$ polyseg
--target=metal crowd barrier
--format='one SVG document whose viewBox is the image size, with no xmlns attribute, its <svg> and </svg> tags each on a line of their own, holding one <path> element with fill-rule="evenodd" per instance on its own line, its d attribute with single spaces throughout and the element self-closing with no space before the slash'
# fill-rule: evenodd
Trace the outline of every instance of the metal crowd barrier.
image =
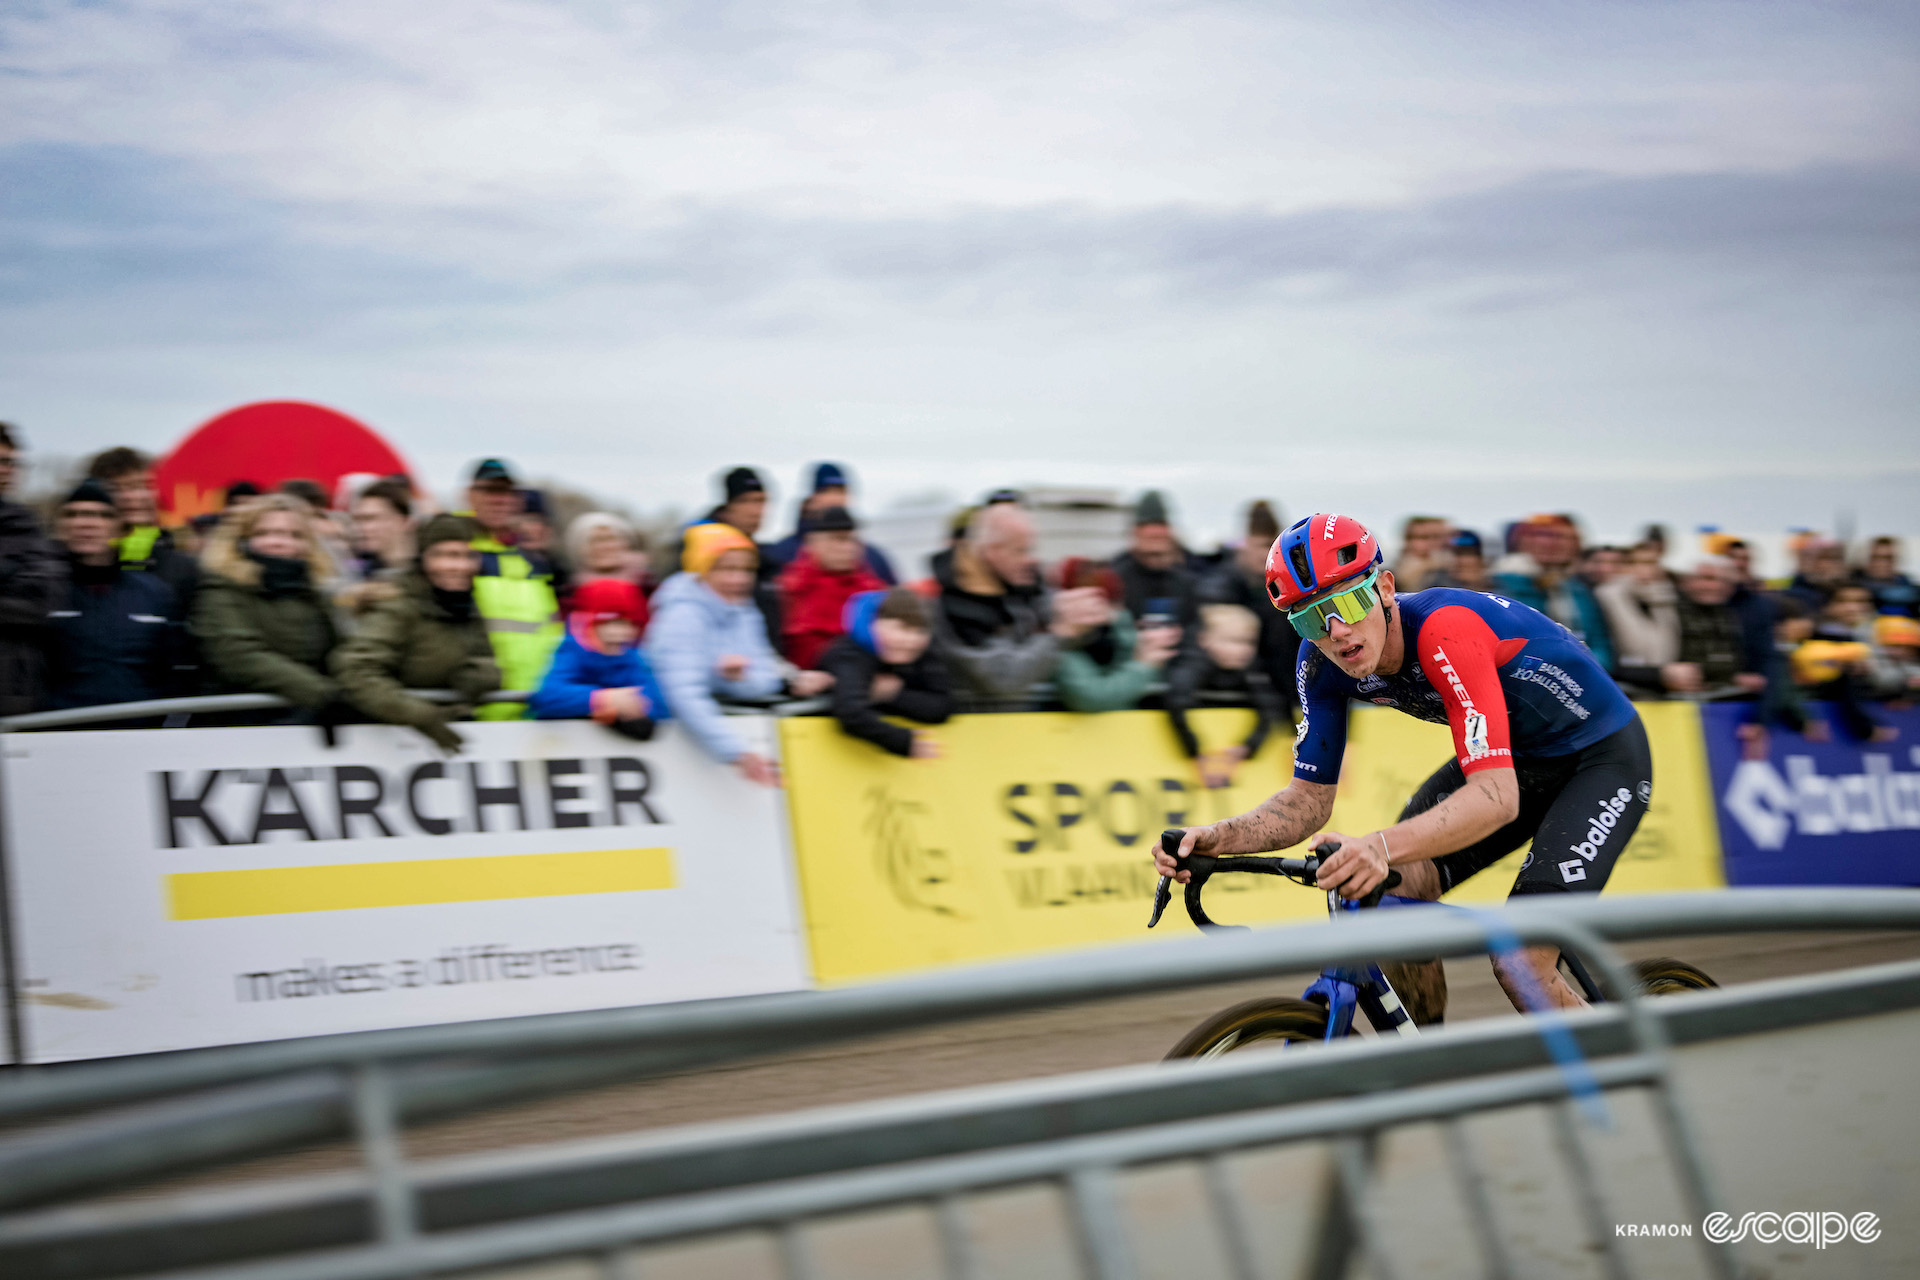
<svg viewBox="0 0 1920 1280">
<path fill-rule="evenodd" d="M 186 722 L 195 715 L 295 709 L 295 704 L 271 694 L 223 694 L 149 700 L 38 712 L 0 718 L 0 732 L 36 731 L 74 728 L 132 720 L 180 721 L 168 727 L 187 727 Z M 408 695 L 434 703 L 453 703 L 458 697 L 450 690 L 407 690 Z M 528 696 L 525 691 L 498 691 L 481 696 L 481 703 L 525 703 Z"/>
<path fill-rule="evenodd" d="M 1235 1276 L 1260 1273 L 1226 1153 L 1314 1139 L 1330 1143 L 1335 1178 L 1322 1203 L 1310 1274 L 1340 1276 L 1357 1251 L 1375 1277 L 1392 1275 L 1390 1228 L 1369 1210 L 1374 1153 L 1383 1134 L 1409 1123 L 1438 1122 L 1488 1275 L 1509 1270 L 1463 1115 L 1524 1105 L 1546 1105 L 1593 1245 L 1609 1276 L 1628 1274 L 1607 1230 L 1607 1196 L 1571 1105 L 1575 1083 L 1544 1047 L 1534 1019 L 1491 1019 L 1405 1039 L 1349 1041 L 1304 1052 L 1234 1054 L 1208 1062 L 1145 1066 L 754 1120 L 446 1160 L 409 1162 L 399 1138 L 404 1120 L 495 1101 L 587 1061 L 629 1078 L 965 1018 L 1359 962 L 1486 952 L 1487 918 L 1438 910 L 1393 913 L 1239 936 L 1113 948 L 834 990 L 355 1034 L 13 1072 L 0 1078 L 0 1118 L 21 1126 L 0 1144 L 0 1273 L 80 1278 L 178 1272 L 211 1280 L 383 1280 L 587 1255 L 618 1280 L 634 1247 L 751 1228 L 772 1232 L 787 1276 L 814 1277 L 808 1234 L 821 1217 L 902 1204 L 929 1205 L 939 1225 L 947 1276 L 980 1275 L 967 1227 L 969 1197 L 988 1188 L 1054 1183 L 1069 1207 L 1086 1273 L 1108 1280 L 1137 1274 L 1116 1179 L 1146 1162 L 1198 1161 Z M 1565 1018 L 1598 1088 L 1647 1090 L 1668 1163 L 1694 1219 L 1722 1206 L 1670 1068 L 1670 1046 L 1920 1007 L 1920 962 L 1651 1002 L 1640 998 L 1610 940 L 1777 930 L 1920 929 L 1920 892 L 1795 889 L 1514 904 L 1493 918 L 1526 943 L 1551 943 L 1582 956 L 1620 999 Z M 229 1157 L 339 1130 L 354 1133 L 363 1170 L 122 1202 L 27 1207 L 83 1188 L 101 1190 L 176 1165 Z M 1735 1274 L 1728 1250 L 1701 1239 L 1700 1264 L 1716 1278 Z"/>
</svg>

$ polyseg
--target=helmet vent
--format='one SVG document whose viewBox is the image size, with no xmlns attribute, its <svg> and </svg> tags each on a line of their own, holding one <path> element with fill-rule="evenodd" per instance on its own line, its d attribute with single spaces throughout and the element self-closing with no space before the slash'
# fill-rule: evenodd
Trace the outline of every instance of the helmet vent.
<svg viewBox="0 0 1920 1280">
<path fill-rule="evenodd" d="M 1345 566 L 1352 563 L 1357 557 L 1357 543 L 1350 543 L 1337 548 L 1335 555 L 1336 565 Z"/>
<path fill-rule="evenodd" d="M 1296 540 L 1288 548 L 1288 555 L 1296 582 L 1304 589 L 1310 589 L 1315 582 L 1307 550 L 1300 540 Z"/>
</svg>

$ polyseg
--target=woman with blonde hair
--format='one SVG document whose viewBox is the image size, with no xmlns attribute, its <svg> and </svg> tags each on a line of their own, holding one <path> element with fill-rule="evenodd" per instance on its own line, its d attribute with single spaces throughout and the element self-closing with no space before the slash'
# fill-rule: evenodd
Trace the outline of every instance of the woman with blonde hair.
<svg viewBox="0 0 1920 1280">
<path fill-rule="evenodd" d="M 313 536 L 311 508 L 302 498 L 276 492 L 230 508 L 211 536 L 201 557 L 204 575 L 192 614 L 191 628 L 214 675 L 230 691 L 273 694 L 314 712 L 337 700 L 337 686 L 325 670 L 339 636 L 324 592 L 333 562 Z"/>
</svg>

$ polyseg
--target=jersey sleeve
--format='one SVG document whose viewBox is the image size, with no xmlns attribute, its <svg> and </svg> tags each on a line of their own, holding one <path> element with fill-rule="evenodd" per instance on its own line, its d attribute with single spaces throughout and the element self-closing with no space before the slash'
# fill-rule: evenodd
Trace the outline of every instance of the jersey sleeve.
<svg viewBox="0 0 1920 1280">
<path fill-rule="evenodd" d="M 1302 644 L 1296 668 L 1296 686 L 1302 716 L 1296 732 L 1293 776 L 1302 780 L 1329 785 L 1337 783 L 1346 744 L 1349 695 L 1326 677 L 1325 661 L 1312 646 Z"/>
<path fill-rule="evenodd" d="M 1465 775 L 1492 768 L 1513 768 L 1508 711 L 1498 672 L 1498 639 L 1486 621 L 1465 606 L 1449 605 L 1434 611 L 1421 626 L 1418 638 L 1418 658 L 1433 688 L 1441 695 L 1453 736 L 1456 755 Z"/>
</svg>

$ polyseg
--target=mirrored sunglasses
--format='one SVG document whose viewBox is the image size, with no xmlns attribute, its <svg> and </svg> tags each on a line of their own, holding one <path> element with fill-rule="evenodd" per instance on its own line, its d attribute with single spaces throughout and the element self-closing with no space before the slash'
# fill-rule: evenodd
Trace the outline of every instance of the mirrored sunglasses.
<svg viewBox="0 0 1920 1280">
<path fill-rule="evenodd" d="M 1380 601 L 1375 582 L 1379 572 L 1376 568 L 1352 586 L 1319 598 L 1297 609 L 1289 611 L 1286 616 L 1298 634 L 1309 640 L 1325 638 L 1332 620 L 1338 618 L 1350 625 L 1356 624 L 1366 617 Z"/>
</svg>

